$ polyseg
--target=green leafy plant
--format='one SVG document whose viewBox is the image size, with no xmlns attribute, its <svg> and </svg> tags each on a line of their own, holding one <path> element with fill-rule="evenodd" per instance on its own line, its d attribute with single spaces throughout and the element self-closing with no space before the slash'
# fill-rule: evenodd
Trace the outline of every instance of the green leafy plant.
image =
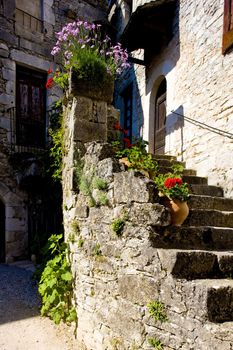
<svg viewBox="0 0 233 350">
<path fill-rule="evenodd" d="M 78 190 L 81 182 L 82 178 L 84 163 L 84 159 L 81 157 L 80 150 L 76 150 L 74 156 L 75 161 L 74 162 L 74 186 L 76 190 Z"/>
<path fill-rule="evenodd" d="M 64 146 L 64 132 L 62 112 L 62 103 L 60 99 L 59 101 L 54 104 L 51 109 L 49 114 L 50 118 L 50 123 L 49 134 L 51 138 L 51 143 L 49 151 L 50 161 L 50 169 L 52 173 L 52 178 L 56 181 L 61 181 L 62 173 L 62 161 Z"/>
<path fill-rule="evenodd" d="M 168 319 L 166 313 L 165 307 L 163 303 L 157 300 L 154 300 L 147 304 L 147 307 L 151 316 L 153 317 L 155 321 L 165 322 L 169 320 Z"/>
<path fill-rule="evenodd" d="M 107 181 L 98 177 L 94 177 L 92 183 L 93 188 L 96 189 L 100 190 L 105 191 L 108 189 L 108 185 Z"/>
<path fill-rule="evenodd" d="M 114 219 L 111 225 L 112 230 L 118 235 L 116 236 L 121 236 L 123 233 L 123 229 L 124 231 L 125 224 L 128 219 L 128 214 L 125 213 L 123 216 L 124 217 L 121 217 Z"/>
<path fill-rule="evenodd" d="M 158 350 L 163 350 L 163 345 L 161 341 L 159 339 L 155 338 L 149 338 L 148 341 L 149 344 L 154 348 Z"/>
<path fill-rule="evenodd" d="M 68 322 L 76 321 L 77 317 L 75 308 L 72 304 L 73 292 L 73 277 L 71 271 L 71 267 L 68 258 L 68 248 L 66 243 L 62 242 L 62 235 L 52 235 L 48 241 L 47 249 L 51 254 L 51 259 L 47 263 L 42 273 L 39 283 L 39 287 L 38 289 L 42 299 L 41 315 L 50 317 L 58 325 L 61 321 Z"/>
<path fill-rule="evenodd" d="M 92 253 L 93 251 L 93 255 L 97 256 L 101 256 L 102 254 L 101 248 L 99 243 L 96 243 L 94 247 L 93 248 Z"/>
<path fill-rule="evenodd" d="M 127 130 L 123 129 L 118 122 L 115 126 L 116 131 L 117 130 L 124 135 L 120 136 L 119 134 L 119 140 L 113 141 L 112 144 L 113 150 L 117 158 L 121 159 L 127 158 L 127 162 L 123 162 L 129 167 L 127 168 L 142 171 L 145 175 L 149 177 L 153 176 L 157 173 L 158 169 L 158 165 L 157 161 L 153 159 L 152 155 L 147 152 L 147 148 L 148 142 L 141 139 L 135 139 L 131 145 L 129 138 L 123 136 L 128 133 Z"/>
<path fill-rule="evenodd" d="M 84 239 L 82 238 L 81 237 L 78 241 L 77 246 L 78 244 L 78 248 L 82 248 L 84 243 Z"/>
</svg>

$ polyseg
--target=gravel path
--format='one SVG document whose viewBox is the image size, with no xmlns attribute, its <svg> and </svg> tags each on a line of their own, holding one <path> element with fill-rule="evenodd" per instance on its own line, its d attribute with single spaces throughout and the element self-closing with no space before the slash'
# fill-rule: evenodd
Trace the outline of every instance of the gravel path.
<svg viewBox="0 0 233 350">
<path fill-rule="evenodd" d="M 0 350 L 70 350 L 77 349 L 74 344 L 73 336 L 73 332 L 71 328 L 64 325 L 56 326 L 49 318 L 41 317 L 39 312 L 40 300 L 37 294 L 36 284 L 32 277 L 33 266 L 27 261 L 16 266 L 0 264 Z"/>
</svg>

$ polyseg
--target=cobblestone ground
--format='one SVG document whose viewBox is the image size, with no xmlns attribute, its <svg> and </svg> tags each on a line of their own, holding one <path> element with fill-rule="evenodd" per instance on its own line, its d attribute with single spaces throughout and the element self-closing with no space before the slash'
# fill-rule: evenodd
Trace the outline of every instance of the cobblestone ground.
<svg viewBox="0 0 233 350">
<path fill-rule="evenodd" d="M 39 312 L 40 300 L 37 294 L 36 281 L 32 279 L 33 267 L 29 262 L 22 262 L 17 265 L 8 265 L 0 264 L 0 350 L 70 350 L 77 349 L 74 344 L 73 332 L 71 328 L 64 325 L 57 326 L 47 318 L 40 316 Z"/>
</svg>

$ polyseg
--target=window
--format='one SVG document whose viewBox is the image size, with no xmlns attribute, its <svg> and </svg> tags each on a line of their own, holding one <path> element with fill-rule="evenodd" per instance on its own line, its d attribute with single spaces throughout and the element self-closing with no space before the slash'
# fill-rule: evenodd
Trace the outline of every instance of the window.
<svg viewBox="0 0 233 350">
<path fill-rule="evenodd" d="M 16 82 L 17 86 L 16 91 L 16 145 L 31 146 L 41 148 L 45 148 L 46 132 L 46 114 L 45 110 L 46 106 L 45 101 L 46 91 L 45 87 L 46 79 L 46 74 L 31 70 L 21 67 L 17 67 L 17 71 Z"/>
<path fill-rule="evenodd" d="M 163 154 L 165 150 L 165 146 L 166 126 L 166 89 L 167 91 L 166 84 L 166 80 L 164 77 L 162 81 L 160 84 L 156 95 L 155 106 L 155 121 L 154 126 L 155 124 L 154 135 L 154 154 Z"/>
<path fill-rule="evenodd" d="M 224 0 L 224 16 L 223 33 L 222 52 L 224 55 L 229 49 L 233 48 L 233 0 Z"/>
<path fill-rule="evenodd" d="M 122 95 L 123 101 L 123 121 L 124 129 L 128 130 L 128 136 L 127 136 L 132 142 L 132 85 L 130 85 L 123 91 Z"/>
</svg>

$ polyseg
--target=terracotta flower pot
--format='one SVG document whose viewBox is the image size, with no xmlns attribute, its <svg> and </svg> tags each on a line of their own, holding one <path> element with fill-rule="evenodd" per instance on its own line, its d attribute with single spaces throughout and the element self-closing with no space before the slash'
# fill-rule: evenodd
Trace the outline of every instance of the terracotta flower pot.
<svg viewBox="0 0 233 350">
<path fill-rule="evenodd" d="M 171 200 L 168 198 L 164 199 L 164 205 L 168 207 L 170 209 L 171 213 L 171 223 L 172 225 L 179 226 L 183 224 L 189 213 L 189 208 L 187 202 L 181 201 L 176 199 L 172 200 Z"/>
</svg>

